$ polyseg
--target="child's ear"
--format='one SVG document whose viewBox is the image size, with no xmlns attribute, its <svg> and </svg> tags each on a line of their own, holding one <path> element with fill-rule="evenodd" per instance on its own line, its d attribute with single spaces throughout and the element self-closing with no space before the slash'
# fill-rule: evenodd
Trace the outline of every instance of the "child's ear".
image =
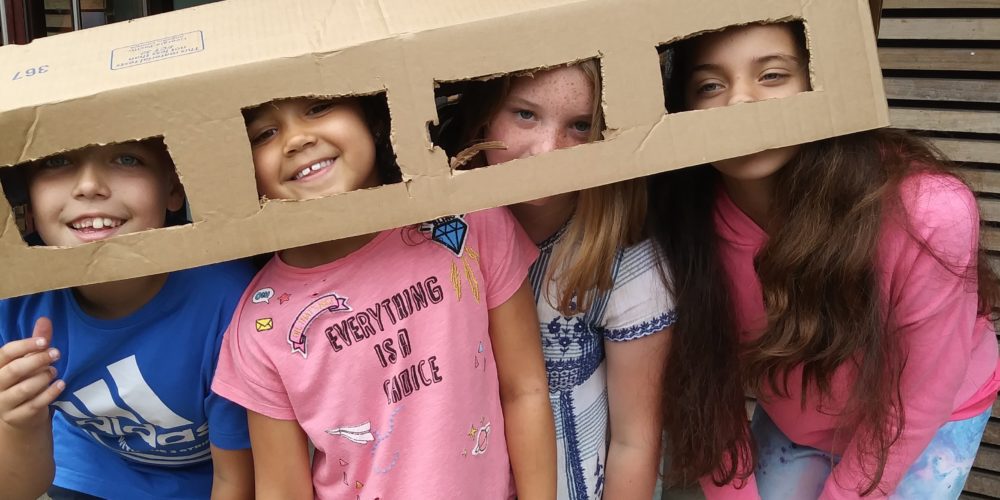
<svg viewBox="0 0 1000 500">
<path fill-rule="evenodd" d="M 170 176 L 170 189 L 167 200 L 167 210 L 171 212 L 176 212 L 181 210 L 184 206 L 185 198 L 185 194 L 183 186 L 176 172 Z"/>
</svg>

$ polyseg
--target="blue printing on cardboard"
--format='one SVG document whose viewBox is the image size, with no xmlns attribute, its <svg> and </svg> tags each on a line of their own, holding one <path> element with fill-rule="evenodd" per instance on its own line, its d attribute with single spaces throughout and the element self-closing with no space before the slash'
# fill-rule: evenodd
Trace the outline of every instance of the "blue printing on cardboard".
<svg viewBox="0 0 1000 500">
<path fill-rule="evenodd" d="M 187 55 L 203 51 L 205 49 L 203 32 L 199 30 L 186 33 L 179 34 L 118 48 L 112 50 L 110 64 L 110 70 L 116 70 L 151 63 L 170 58 Z"/>
</svg>

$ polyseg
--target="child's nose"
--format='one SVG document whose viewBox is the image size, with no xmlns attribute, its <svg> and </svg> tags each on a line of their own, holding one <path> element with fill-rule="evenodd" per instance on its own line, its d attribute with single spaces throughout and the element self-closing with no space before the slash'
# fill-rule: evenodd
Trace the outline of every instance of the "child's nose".
<svg viewBox="0 0 1000 500">
<path fill-rule="evenodd" d="M 531 156 L 549 152 L 568 146 L 568 135 L 554 128 L 546 128 L 539 131 L 538 135 L 532 143 L 532 146 L 529 151 Z"/>
<path fill-rule="evenodd" d="M 86 161 L 79 165 L 77 171 L 76 184 L 74 188 L 74 196 L 86 198 L 107 198 L 110 194 L 110 189 L 106 181 L 104 168 L 94 162 Z"/>
<path fill-rule="evenodd" d="M 744 80 L 738 80 L 731 84 L 729 97 L 727 105 L 731 105 L 739 103 L 754 102 L 758 99 L 755 93 L 755 89 L 751 82 Z"/>
<path fill-rule="evenodd" d="M 300 152 L 316 144 L 316 136 L 306 129 L 301 127 L 297 128 L 289 128 L 284 150 L 285 155 L 292 155 Z"/>
</svg>

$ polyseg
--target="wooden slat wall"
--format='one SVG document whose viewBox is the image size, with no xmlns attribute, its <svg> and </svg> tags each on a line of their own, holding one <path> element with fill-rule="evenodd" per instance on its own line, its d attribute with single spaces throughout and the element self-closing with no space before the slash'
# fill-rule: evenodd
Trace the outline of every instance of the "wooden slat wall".
<svg viewBox="0 0 1000 500">
<path fill-rule="evenodd" d="M 1000 66 L 1000 49 L 925 48 L 889 47 L 881 47 L 879 51 L 879 56 L 883 69 L 922 70 L 943 71 L 991 71 Z"/>
<path fill-rule="evenodd" d="M 896 18 L 888 18 L 883 20 L 878 37 L 884 40 L 909 40 L 913 39 L 934 40 L 987 40 L 1000 31 L 1000 19 L 987 18 L 983 19 L 968 18 L 962 19 L 940 18 L 920 18 L 916 19 Z"/>
<path fill-rule="evenodd" d="M 941 151 L 960 164 L 960 172 L 977 193 L 982 215 L 984 244 L 990 252 L 995 268 L 1000 269 L 1000 0 L 884 0 L 879 33 L 879 51 L 893 126 L 916 131 L 929 138 Z M 961 499 L 1000 498 L 1000 404 L 996 404 Z"/>
<path fill-rule="evenodd" d="M 889 99 L 927 101 L 933 103 L 939 101 L 945 101 L 971 103 L 1000 103 L 1000 81 L 987 79 L 970 79 L 926 78 L 910 76 L 885 76 L 884 81 L 886 93 Z"/>
</svg>

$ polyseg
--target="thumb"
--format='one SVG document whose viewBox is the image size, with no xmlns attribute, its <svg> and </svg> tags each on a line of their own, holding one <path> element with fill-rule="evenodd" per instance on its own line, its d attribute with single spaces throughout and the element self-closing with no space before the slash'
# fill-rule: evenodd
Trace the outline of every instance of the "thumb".
<svg viewBox="0 0 1000 500">
<path fill-rule="evenodd" d="M 48 345 L 51 345 L 52 331 L 53 330 L 51 321 L 45 317 L 41 317 L 36 320 L 34 327 L 32 336 L 33 338 L 40 337 L 45 339 Z"/>
</svg>

